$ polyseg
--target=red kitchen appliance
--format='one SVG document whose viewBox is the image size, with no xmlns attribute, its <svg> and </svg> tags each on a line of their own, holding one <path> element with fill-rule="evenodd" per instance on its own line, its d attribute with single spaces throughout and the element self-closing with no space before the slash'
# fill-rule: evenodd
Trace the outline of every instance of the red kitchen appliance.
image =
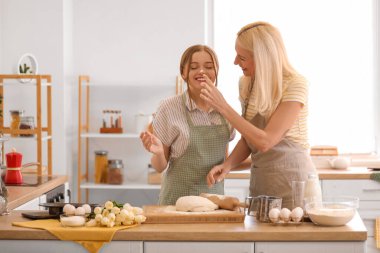
<svg viewBox="0 0 380 253">
<path fill-rule="evenodd" d="M 23 182 L 21 171 L 22 163 L 22 155 L 21 153 L 17 153 L 15 149 L 12 149 L 12 152 L 6 154 L 6 163 L 7 169 L 4 181 L 5 181 L 6 184 L 22 184 Z"/>
</svg>

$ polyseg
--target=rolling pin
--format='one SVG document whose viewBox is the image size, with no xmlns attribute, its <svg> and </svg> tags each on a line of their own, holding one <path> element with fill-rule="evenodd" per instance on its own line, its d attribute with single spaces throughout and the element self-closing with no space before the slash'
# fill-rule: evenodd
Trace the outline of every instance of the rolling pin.
<svg viewBox="0 0 380 253">
<path fill-rule="evenodd" d="M 205 193 L 201 193 L 200 196 L 208 199 L 214 203 L 214 204 L 218 205 L 220 209 L 233 210 L 235 210 L 239 208 L 239 207 L 243 207 L 246 205 L 245 204 L 240 202 L 238 198 L 230 196 L 214 194 Z"/>
</svg>

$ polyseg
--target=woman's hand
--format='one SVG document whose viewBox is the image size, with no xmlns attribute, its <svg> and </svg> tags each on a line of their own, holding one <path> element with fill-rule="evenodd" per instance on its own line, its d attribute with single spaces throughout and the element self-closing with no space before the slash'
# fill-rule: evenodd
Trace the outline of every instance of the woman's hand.
<svg viewBox="0 0 380 253">
<path fill-rule="evenodd" d="M 221 113 L 222 113 L 227 103 L 224 98 L 220 91 L 217 88 L 212 82 L 207 75 L 204 74 L 203 77 L 204 77 L 206 81 L 201 83 L 202 88 L 201 91 L 200 97 L 206 101 L 208 103 L 216 110 Z"/>
<path fill-rule="evenodd" d="M 209 172 L 207 176 L 207 181 L 208 187 L 212 187 L 215 183 L 221 182 L 229 172 L 230 170 L 230 168 L 229 168 L 223 164 L 221 164 L 213 167 Z"/>
<path fill-rule="evenodd" d="M 140 134 L 140 138 L 145 149 L 150 152 L 156 155 L 165 153 L 164 152 L 164 148 L 162 142 L 153 134 L 149 132 L 145 131 Z"/>
</svg>

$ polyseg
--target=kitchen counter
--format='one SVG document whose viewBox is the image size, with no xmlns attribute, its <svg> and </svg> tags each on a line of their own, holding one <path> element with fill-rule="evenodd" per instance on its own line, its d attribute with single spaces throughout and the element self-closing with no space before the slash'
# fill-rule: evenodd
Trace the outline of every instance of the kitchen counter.
<svg viewBox="0 0 380 253">
<path fill-rule="evenodd" d="M 336 227 L 326 227 L 313 225 L 311 222 L 305 222 L 300 225 L 275 225 L 267 223 L 260 223 L 250 216 L 246 216 L 244 223 L 211 223 L 189 224 L 143 224 L 137 227 L 116 232 L 113 240 L 140 241 L 240 241 L 238 242 L 247 241 L 365 241 L 367 238 L 367 231 L 358 213 L 347 225 Z M 25 240 L 58 240 L 54 236 L 45 230 L 31 229 L 13 226 L 10 224 L 15 221 L 27 221 L 28 219 L 22 217 L 20 211 L 12 211 L 10 215 L 0 216 L 0 240 L 12 239 Z"/>
<path fill-rule="evenodd" d="M 318 174 L 320 179 L 325 180 L 353 179 L 370 179 L 370 175 L 376 171 L 372 171 L 365 167 L 350 167 L 344 170 L 339 170 L 328 168 L 324 168 L 326 169 L 321 168 L 317 169 Z M 226 176 L 227 179 L 250 179 L 250 169 L 245 169 L 247 170 L 233 171 Z M 150 172 L 148 176 L 148 184 L 160 184 L 161 180 L 161 174 L 154 172 Z"/>
<path fill-rule="evenodd" d="M 24 181 L 28 181 L 28 176 L 36 182 L 35 186 L 7 186 L 8 192 L 8 209 L 11 210 L 29 201 L 34 199 L 55 188 L 67 182 L 68 178 L 67 176 L 61 176 L 57 175 L 49 177 L 47 176 L 43 176 L 39 177 L 35 175 L 24 175 Z"/>
<path fill-rule="evenodd" d="M 375 172 L 365 167 L 350 167 L 344 170 L 339 170 L 328 168 L 321 168 L 317 169 L 318 174 L 320 179 L 327 180 L 351 179 L 370 179 L 370 175 Z M 229 179 L 249 179 L 250 177 L 250 170 L 244 170 L 240 171 L 234 171 L 228 174 L 227 177 Z"/>
</svg>

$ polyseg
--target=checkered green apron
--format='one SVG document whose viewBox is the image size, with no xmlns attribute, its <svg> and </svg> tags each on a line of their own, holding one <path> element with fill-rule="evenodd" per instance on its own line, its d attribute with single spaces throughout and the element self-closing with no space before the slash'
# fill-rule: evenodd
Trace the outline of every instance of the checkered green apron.
<svg viewBox="0 0 380 253">
<path fill-rule="evenodd" d="M 224 194 L 224 181 L 220 182 L 209 188 L 206 180 L 206 176 L 213 166 L 220 164 L 224 161 L 226 152 L 226 145 L 229 143 L 230 133 L 227 123 L 224 118 L 220 115 L 222 124 L 218 125 L 204 126 L 195 126 L 191 120 L 185 104 L 185 93 L 183 96 L 183 104 L 186 117 L 189 128 L 190 138 L 188 146 L 183 155 L 170 161 L 169 167 L 164 174 L 159 199 L 159 205 L 175 205 L 178 198 L 183 196 L 198 195 L 203 192 L 207 193 Z"/>
</svg>

